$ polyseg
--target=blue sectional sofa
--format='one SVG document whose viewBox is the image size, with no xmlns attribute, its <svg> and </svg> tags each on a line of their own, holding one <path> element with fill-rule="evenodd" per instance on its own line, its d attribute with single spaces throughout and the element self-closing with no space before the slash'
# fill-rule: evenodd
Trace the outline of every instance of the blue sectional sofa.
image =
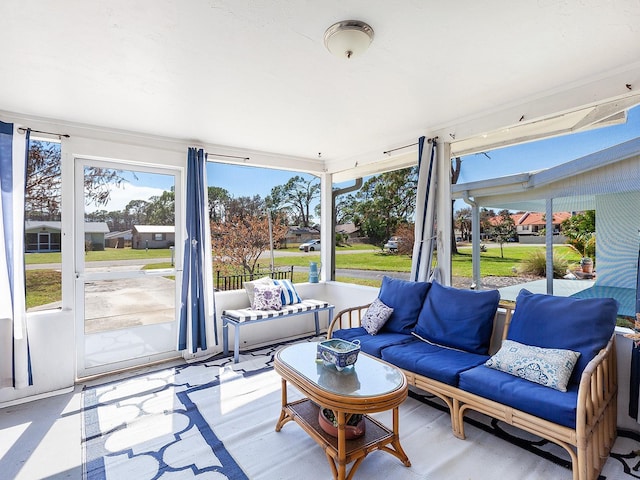
<svg viewBox="0 0 640 480">
<path fill-rule="evenodd" d="M 367 305 L 344 310 L 337 315 L 329 326 L 328 337 L 360 341 L 362 351 L 395 365 L 404 371 L 410 385 L 438 396 L 450 409 L 453 434 L 464 439 L 464 415 L 473 409 L 556 443 L 568 451 L 572 461 L 573 480 L 597 480 L 616 436 L 616 409 L 617 381 L 614 333 L 618 303 L 612 299 L 578 299 L 535 294 L 522 289 L 515 304 L 500 303 L 498 291 L 471 291 L 442 286 L 438 283 L 410 282 L 384 277 L 376 303 L 376 316 L 381 302 L 388 318 L 382 325 L 379 319 L 373 334 Z"/>
</svg>

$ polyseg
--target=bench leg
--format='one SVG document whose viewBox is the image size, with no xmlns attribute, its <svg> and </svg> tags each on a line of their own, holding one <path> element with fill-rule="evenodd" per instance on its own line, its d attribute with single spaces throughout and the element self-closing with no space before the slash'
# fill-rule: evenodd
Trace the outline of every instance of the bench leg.
<svg viewBox="0 0 640 480">
<path fill-rule="evenodd" d="M 240 325 L 235 325 L 234 332 L 234 363 L 238 363 L 239 359 L 239 336 Z"/>
<path fill-rule="evenodd" d="M 318 311 L 315 311 L 314 313 L 315 331 L 315 335 L 318 336 L 319 336 L 319 315 Z"/>
<path fill-rule="evenodd" d="M 224 356 L 228 356 L 228 325 L 227 321 L 223 317 L 223 352 Z"/>
</svg>

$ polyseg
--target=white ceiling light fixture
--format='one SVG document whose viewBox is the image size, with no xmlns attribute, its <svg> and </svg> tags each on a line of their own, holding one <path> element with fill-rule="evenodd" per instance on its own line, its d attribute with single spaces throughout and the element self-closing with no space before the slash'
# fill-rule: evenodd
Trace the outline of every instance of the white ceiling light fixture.
<svg viewBox="0 0 640 480">
<path fill-rule="evenodd" d="M 374 34 L 372 27 L 362 21 L 352 20 L 346 20 L 336 23 L 327 29 L 324 36 L 324 42 L 327 49 L 335 56 L 349 59 L 365 52 L 373 40 Z"/>
</svg>

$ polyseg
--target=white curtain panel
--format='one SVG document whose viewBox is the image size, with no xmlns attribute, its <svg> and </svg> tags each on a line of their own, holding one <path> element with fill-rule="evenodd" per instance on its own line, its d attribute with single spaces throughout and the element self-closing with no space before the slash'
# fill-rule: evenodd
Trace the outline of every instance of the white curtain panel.
<svg viewBox="0 0 640 480">
<path fill-rule="evenodd" d="M 416 204 L 415 238 L 412 261 L 411 281 L 426 281 L 430 279 L 434 240 L 436 185 L 436 172 L 435 151 L 436 145 L 435 141 L 429 141 L 425 153 L 425 137 L 420 137 L 419 142 L 419 155 L 418 162 L 419 168 Z"/>
<path fill-rule="evenodd" d="M 0 122 L 0 224 L 1 228 L 0 239 L 0 387 L 24 388 L 31 384 L 25 297 L 24 236 L 24 203 L 27 135 L 18 131 L 19 126 Z"/>
</svg>

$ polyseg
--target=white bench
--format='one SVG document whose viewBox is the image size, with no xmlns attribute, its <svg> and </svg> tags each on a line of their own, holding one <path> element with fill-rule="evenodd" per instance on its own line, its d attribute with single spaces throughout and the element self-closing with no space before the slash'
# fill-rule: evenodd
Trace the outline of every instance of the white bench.
<svg viewBox="0 0 640 480">
<path fill-rule="evenodd" d="M 246 308 L 234 310 L 223 310 L 222 315 L 223 337 L 223 351 L 224 355 L 228 355 L 229 351 L 228 331 L 230 325 L 234 327 L 234 363 L 239 362 L 239 353 L 240 327 L 256 323 L 273 320 L 280 318 L 313 313 L 315 324 L 315 331 L 316 335 L 320 334 L 318 313 L 321 311 L 328 311 L 329 321 L 331 321 L 333 317 L 334 306 L 324 301 L 310 299 L 306 299 L 299 303 L 283 306 L 282 310 L 254 310 L 250 308 Z"/>
</svg>

